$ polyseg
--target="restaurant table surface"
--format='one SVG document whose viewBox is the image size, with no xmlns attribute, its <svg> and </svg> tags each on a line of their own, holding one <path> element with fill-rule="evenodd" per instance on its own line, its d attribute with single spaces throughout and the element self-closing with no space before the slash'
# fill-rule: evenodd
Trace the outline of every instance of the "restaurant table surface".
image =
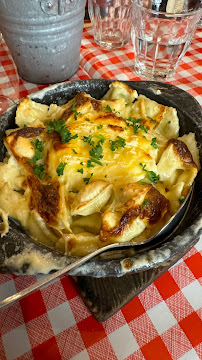
<svg viewBox="0 0 202 360">
<path fill-rule="evenodd" d="M 114 315 L 103 323 L 98 323 L 84 304 L 76 286 L 74 282 L 70 277 L 65 275 L 50 284 L 5 308 L 0 311 L 0 360 L 9 359 L 30 360 L 34 359 L 47 360 L 69 359 L 76 360 L 106 360 L 111 359 L 126 360 L 193 360 L 202 359 L 202 237 L 199 242 L 181 259 L 172 267 Z M 142 80 L 134 73 L 134 55 L 131 43 L 117 51 L 108 51 L 101 48 L 93 42 L 92 27 L 84 28 L 80 56 L 80 66 L 74 77 L 69 80 L 106 78 L 122 80 Z M 197 29 L 193 41 L 178 67 L 175 77 L 168 82 L 188 92 L 201 104 L 202 100 L 202 41 L 201 36 L 202 30 Z M 4 95 L 15 101 L 49 85 L 37 85 L 24 81 L 19 77 L 4 40 L 0 46 L 0 95 Z M 18 276 L 6 274 L 0 274 L 0 300 L 36 282 L 42 276 Z"/>
</svg>

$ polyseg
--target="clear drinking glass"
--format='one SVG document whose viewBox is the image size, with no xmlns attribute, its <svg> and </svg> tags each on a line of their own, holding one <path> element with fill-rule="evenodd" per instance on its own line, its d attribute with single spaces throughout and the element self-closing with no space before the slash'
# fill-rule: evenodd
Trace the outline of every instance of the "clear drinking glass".
<svg viewBox="0 0 202 360">
<path fill-rule="evenodd" d="M 190 44 L 194 34 L 195 29 L 202 13 L 202 9 L 199 8 L 195 10 L 185 10 L 181 9 L 182 12 L 177 14 L 161 11 L 156 11 L 157 6 L 148 1 L 143 0 L 132 0 L 133 11 L 132 30 L 132 39 L 134 47 L 135 59 L 135 70 L 138 75 L 147 79 L 160 81 L 168 79 L 173 76 L 178 66 L 180 61 L 186 52 Z M 168 1 L 165 10 L 168 10 L 169 0 Z M 158 1 L 158 5 L 162 4 Z M 183 6 L 182 0 L 181 5 Z"/>
<path fill-rule="evenodd" d="M 131 0 L 88 0 L 88 9 L 91 22 L 92 23 L 94 39 L 97 44 L 107 49 L 114 49 L 119 48 L 127 44 L 130 38 L 131 34 L 132 8 Z"/>
</svg>

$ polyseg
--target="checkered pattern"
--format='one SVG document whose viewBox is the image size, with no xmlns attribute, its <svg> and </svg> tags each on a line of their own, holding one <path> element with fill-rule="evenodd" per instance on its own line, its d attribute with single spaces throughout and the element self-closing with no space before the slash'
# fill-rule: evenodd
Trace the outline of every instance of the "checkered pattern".
<svg viewBox="0 0 202 360">
<path fill-rule="evenodd" d="M 7 360 L 69 360 L 172 360 L 202 360 L 202 237 L 192 250 L 182 259 L 138 296 L 108 320 L 101 324 L 97 323 L 80 298 L 77 287 L 70 277 L 64 276 L 43 288 L 0 311 L 0 360 Z M 134 56 L 131 44 L 119 50 L 111 52 L 99 48 L 93 41 L 91 28 L 84 30 L 82 42 L 80 68 L 73 79 L 102 78 L 110 78 L 122 80 L 139 80 L 134 71 L 133 60 Z M 181 63 L 174 78 L 171 83 L 178 86 L 191 94 L 199 101 L 202 93 L 201 82 L 202 78 L 201 53 L 202 42 L 199 36 L 202 31 L 198 30 L 193 42 Z M 46 86 L 32 84 L 22 80 L 18 75 L 5 43 L 0 45 L 0 95 L 4 95 L 15 101 Z M 39 276 L 16 276 L 0 274 L 0 300 L 17 292 L 38 280 Z"/>
<path fill-rule="evenodd" d="M 93 29 L 89 28 L 84 30 L 81 51 L 81 59 L 80 64 L 85 71 L 89 74 L 91 78 L 109 78 L 121 80 L 142 80 L 134 73 L 134 56 L 132 43 L 118 50 L 112 52 L 107 50 L 102 49 L 93 41 L 92 30 Z M 202 104 L 202 89 L 201 85 L 202 77 L 201 73 L 202 71 L 202 30 L 197 29 L 192 43 L 180 64 L 174 77 L 170 83 L 188 92 L 197 99 L 196 100 Z"/>
</svg>

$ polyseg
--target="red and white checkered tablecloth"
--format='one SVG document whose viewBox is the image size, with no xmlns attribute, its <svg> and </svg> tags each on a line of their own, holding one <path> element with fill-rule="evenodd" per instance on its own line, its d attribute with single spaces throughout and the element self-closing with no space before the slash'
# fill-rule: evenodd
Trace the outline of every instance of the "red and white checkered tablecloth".
<svg viewBox="0 0 202 360">
<path fill-rule="evenodd" d="M 96 321 L 82 301 L 75 284 L 70 277 L 64 276 L 56 280 L 51 284 L 16 302 L 0 311 L 0 360 L 12 360 L 16 359 L 25 360 L 128 360 L 198 360 L 202 358 L 202 237 L 192 250 L 177 263 L 138 296 L 108 320 L 101 324 Z M 79 70 L 73 79 L 102 78 L 109 78 L 123 80 L 141 80 L 134 73 L 132 44 L 119 50 L 111 52 L 102 49 L 94 43 L 91 28 L 84 29 L 81 50 L 81 57 Z M 201 53 L 202 41 L 200 37 L 202 30 L 198 30 L 188 51 L 184 57 L 171 84 L 178 86 L 192 95 L 202 104 L 202 57 Z M 32 92 L 41 89 L 46 86 L 32 84 L 20 79 L 5 43 L 1 43 L 0 48 L 0 95 L 5 95 L 14 100 L 18 100 Z M 7 297 L 33 283 L 38 280 L 39 276 L 16 276 L 0 274 L 0 299 Z"/>
</svg>

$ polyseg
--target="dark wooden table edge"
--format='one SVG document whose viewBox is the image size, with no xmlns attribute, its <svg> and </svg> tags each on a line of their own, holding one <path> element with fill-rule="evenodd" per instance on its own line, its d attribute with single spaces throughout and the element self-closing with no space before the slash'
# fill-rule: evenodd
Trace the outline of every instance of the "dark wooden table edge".
<svg viewBox="0 0 202 360">
<path fill-rule="evenodd" d="M 120 277 L 114 277 L 96 278 L 85 276 L 80 276 L 72 277 L 75 281 L 80 294 L 85 304 L 96 319 L 100 323 L 105 321 L 115 314 L 117 312 L 124 306 L 137 296 L 158 278 L 162 275 L 190 250 L 199 241 L 199 236 L 190 244 L 189 248 L 184 249 L 184 252 L 170 262 L 158 267 L 137 273 L 130 274 Z"/>
</svg>

